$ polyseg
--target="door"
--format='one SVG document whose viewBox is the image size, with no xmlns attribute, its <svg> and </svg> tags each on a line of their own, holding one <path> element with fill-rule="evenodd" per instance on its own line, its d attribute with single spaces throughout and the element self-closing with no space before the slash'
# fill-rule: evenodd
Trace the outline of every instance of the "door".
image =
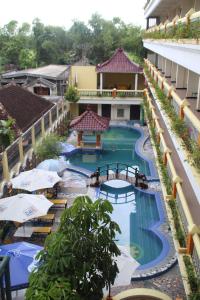
<svg viewBox="0 0 200 300">
<path fill-rule="evenodd" d="M 131 105 L 130 108 L 130 120 L 140 120 L 140 105 Z"/>
<path fill-rule="evenodd" d="M 111 118 L 111 104 L 102 104 L 102 116 L 104 117 Z"/>
</svg>

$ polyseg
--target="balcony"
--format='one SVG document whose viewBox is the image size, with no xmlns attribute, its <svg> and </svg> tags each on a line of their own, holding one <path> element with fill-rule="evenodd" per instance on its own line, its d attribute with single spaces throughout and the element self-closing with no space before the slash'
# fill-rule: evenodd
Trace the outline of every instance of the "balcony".
<svg viewBox="0 0 200 300">
<path fill-rule="evenodd" d="M 78 89 L 80 97 L 79 103 L 84 104 L 84 103 L 97 104 L 139 104 L 142 102 L 143 96 L 143 90 L 127 90 L 107 89 L 101 89 L 103 90 L 97 89 Z"/>
</svg>

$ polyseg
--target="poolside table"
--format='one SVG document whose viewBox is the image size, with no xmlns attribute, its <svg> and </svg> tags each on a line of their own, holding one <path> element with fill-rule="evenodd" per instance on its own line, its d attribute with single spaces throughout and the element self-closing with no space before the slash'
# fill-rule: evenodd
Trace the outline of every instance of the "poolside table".
<svg viewBox="0 0 200 300">
<path fill-rule="evenodd" d="M 67 206 L 67 199 L 53 199 L 55 200 L 50 200 L 54 205 L 55 206 L 61 207 L 59 206 L 63 207 L 63 205 L 65 209 Z"/>
</svg>

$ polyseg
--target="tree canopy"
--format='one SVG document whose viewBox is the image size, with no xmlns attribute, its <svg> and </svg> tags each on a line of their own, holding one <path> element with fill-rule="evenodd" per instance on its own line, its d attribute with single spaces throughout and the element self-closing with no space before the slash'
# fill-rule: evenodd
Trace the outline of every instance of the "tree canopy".
<svg viewBox="0 0 200 300">
<path fill-rule="evenodd" d="M 32 273 L 29 286 L 26 295 L 26 300 L 68 300 L 98 300 L 102 299 L 103 294 L 102 289 L 109 286 L 114 283 L 118 270 L 117 264 L 115 260 L 116 256 L 120 255 L 120 251 L 114 241 L 116 233 L 121 231 L 116 223 L 112 221 L 110 215 L 113 209 L 110 202 L 98 199 L 94 202 L 87 196 L 80 196 L 75 199 L 73 206 L 65 210 L 62 216 L 60 225 L 57 232 L 53 233 L 47 238 L 44 249 L 39 255 L 39 266 L 37 271 Z"/>
<path fill-rule="evenodd" d="M 127 51 L 139 56 L 143 56 L 142 37 L 142 31 L 140 27 L 129 24 L 125 24 L 120 18 L 114 18 L 110 21 L 103 19 L 99 14 L 93 14 L 87 25 L 86 23 L 74 19 L 73 24 L 69 30 L 58 26 L 45 26 L 37 17 L 32 24 L 24 23 L 20 25 L 14 19 L 0 29 L 0 70 L 9 69 L 11 64 L 20 69 L 41 66 L 47 64 L 71 64 L 86 57 L 90 63 L 95 64 L 100 63 L 109 58 L 115 49 L 119 47 L 123 47 Z"/>
</svg>

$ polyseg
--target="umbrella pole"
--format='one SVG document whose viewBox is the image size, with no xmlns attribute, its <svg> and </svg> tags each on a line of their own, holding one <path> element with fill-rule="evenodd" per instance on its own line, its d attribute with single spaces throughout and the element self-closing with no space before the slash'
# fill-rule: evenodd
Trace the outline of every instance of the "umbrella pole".
<svg viewBox="0 0 200 300">
<path fill-rule="evenodd" d="M 109 282 L 108 292 L 109 291 L 108 295 L 106 299 L 107 300 L 113 300 L 112 296 L 111 295 L 111 286 Z"/>
</svg>

